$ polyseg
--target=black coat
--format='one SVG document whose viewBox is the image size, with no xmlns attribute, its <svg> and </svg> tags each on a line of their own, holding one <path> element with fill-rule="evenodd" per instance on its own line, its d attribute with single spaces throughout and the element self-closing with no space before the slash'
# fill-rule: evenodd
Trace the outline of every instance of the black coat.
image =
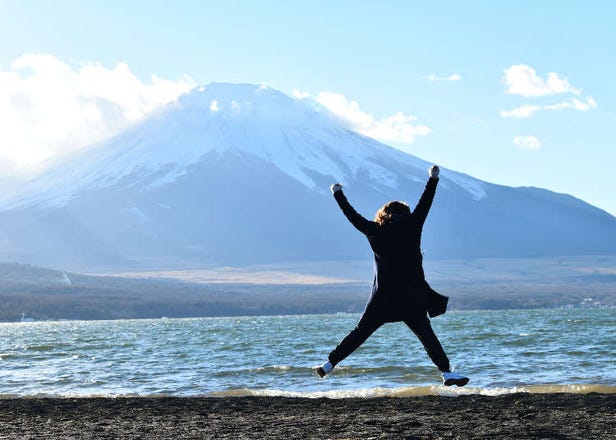
<svg viewBox="0 0 616 440">
<path fill-rule="evenodd" d="M 352 207 L 342 191 L 335 192 L 334 196 L 343 213 L 356 229 L 366 236 L 374 253 L 375 271 L 372 293 L 364 313 L 375 313 L 379 319 L 386 322 L 407 320 L 428 313 L 432 317 L 446 312 L 448 298 L 435 292 L 426 282 L 422 265 L 421 242 L 422 229 L 435 195 L 438 179 L 430 178 L 416 207 L 410 215 L 405 215 L 382 225 L 364 218 Z"/>
</svg>

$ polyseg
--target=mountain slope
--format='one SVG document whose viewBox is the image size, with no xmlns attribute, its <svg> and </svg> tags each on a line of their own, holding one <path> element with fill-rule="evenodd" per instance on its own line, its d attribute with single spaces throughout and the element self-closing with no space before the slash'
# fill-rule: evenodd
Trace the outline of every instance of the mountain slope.
<svg viewBox="0 0 616 440">
<path fill-rule="evenodd" d="M 313 102 L 291 98 L 275 90 L 250 85 L 210 84 L 181 97 L 178 101 L 112 139 L 81 152 L 23 187 L 21 192 L 5 199 L 0 206 L 0 259 L 78 269 L 117 268 L 166 268 L 363 258 L 369 256 L 369 248 L 341 215 L 329 192 L 329 185 L 337 180 L 344 184 L 349 200 L 368 218 L 387 200 L 400 199 L 415 205 L 427 178 L 429 163 L 360 135 Z M 616 218 L 573 197 L 534 188 L 511 188 L 490 184 L 450 170 L 442 170 L 438 193 L 426 226 L 423 244 L 427 257 L 535 256 L 616 253 Z"/>
</svg>

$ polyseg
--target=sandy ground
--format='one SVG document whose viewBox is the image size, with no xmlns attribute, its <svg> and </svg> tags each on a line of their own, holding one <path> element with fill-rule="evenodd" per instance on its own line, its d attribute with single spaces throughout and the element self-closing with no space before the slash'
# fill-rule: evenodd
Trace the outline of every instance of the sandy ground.
<svg viewBox="0 0 616 440">
<path fill-rule="evenodd" d="M 231 439 L 243 438 L 260 439 L 368 439 L 372 438 L 413 439 L 616 439 L 616 394 L 514 394 L 495 397 L 473 395 L 454 397 L 436 397 L 321 399 L 266 397 L 206 398 L 105 398 L 49 399 L 25 398 L 0 400 L 0 439 L 117 439 L 177 439 L 200 438 Z"/>
</svg>

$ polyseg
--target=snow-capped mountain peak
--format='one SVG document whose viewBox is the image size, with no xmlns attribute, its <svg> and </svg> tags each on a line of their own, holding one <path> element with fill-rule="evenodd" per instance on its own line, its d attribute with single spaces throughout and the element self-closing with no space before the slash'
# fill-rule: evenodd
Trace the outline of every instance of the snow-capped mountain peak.
<svg viewBox="0 0 616 440">
<path fill-rule="evenodd" d="M 341 120 L 313 100 L 293 98 L 271 88 L 246 84 L 213 83 L 195 88 L 164 108 L 111 139 L 76 153 L 65 162 L 26 185 L 18 196 L 5 201 L 1 206 L 5 209 L 21 205 L 42 204 L 61 207 L 76 194 L 85 191 L 99 190 L 125 180 L 144 187 L 156 187 L 170 183 L 186 173 L 188 168 L 209 153 L 232 153 L 256 157 L 274 165 L 283 172 L 312 190 L 323 192 L 327 191 L 314 180 L 318 174 L 343 183 L 353 181 L 360 173 L 376 185 L 395 188 L 406 178 L 423 180 L 428 163 L 351 131 Z M 480 181 L 449 171 L 453 183 L 465 187 L 477 199 L 485 195 Z"/>
<path fill-rule="evenodd" d="M 206 86 L 199 86 L 178 98 L 176 108 L 197 118 L 216 118 L 227 121 L 285 126 L 299 127 L 333 125 L 335 121 L 323 106 L 311 100 L 302 100 L 290 97 L 280 91 L 264 86 L 257 86 L 249 84 L 211 83 Z"/>
</svg>

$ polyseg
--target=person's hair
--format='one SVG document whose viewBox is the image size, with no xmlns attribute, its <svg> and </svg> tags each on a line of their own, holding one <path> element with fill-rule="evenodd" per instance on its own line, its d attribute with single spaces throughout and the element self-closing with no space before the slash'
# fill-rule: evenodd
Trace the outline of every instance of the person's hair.
<svg viewBox="0 0 616 440">
<path fill-rule="evenodd" d="M 377 212 L 375 216 L 374 221 L 380 225 L 382 225 L 392 220 L 394 214 L 407 215 L 411 215 L 410 207 L 406 203 L 397 201 L 392 201 L 387 203 Z"/>
</svg>

